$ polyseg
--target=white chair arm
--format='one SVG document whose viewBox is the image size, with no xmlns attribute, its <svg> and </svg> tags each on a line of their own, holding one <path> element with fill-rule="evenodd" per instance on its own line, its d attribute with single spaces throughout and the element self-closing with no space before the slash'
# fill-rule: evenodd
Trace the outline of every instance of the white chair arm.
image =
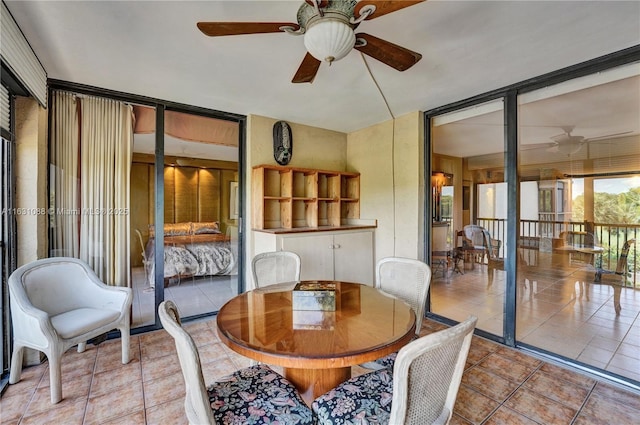
<svg viewBox="0 0 640 425">
<path fill-rule="evenodd" d="M 130 288 L 120 287 L 115 287 L 103 285 L 96 292 L 96 298 L 95 298 L 89 302 L 96 305 L 95 307 L 107 309 L 111 309 L 121 311 L 122 307 L 131 305 L 132 299 L 132 291 Z"/>
<path fill-rule="evenodd" d="M 29 341 L 43 348 L 49 347 L 51 341 L 58 339 L 58 335 L 53 326 L 47 313 L 20 299 L 22 297 L 13 295 L 11 301 L 13 333 L 25 341 Z"/>
<path fill-rule="evenodd" d="M 95 274 L 91 272 L 88 275 L 90 282 L 95 285 L 91 287 L 96 296 L 91 297 L 87 297 L 83 299 L 85 306 L 90 306 L 96 308 L 115 310 L 119 311 L 123 310 L 123 306 L 130 306 L 132 302 L 132 289 L 125 287 L 110 286 L 103 283 Z"/>
</svg>

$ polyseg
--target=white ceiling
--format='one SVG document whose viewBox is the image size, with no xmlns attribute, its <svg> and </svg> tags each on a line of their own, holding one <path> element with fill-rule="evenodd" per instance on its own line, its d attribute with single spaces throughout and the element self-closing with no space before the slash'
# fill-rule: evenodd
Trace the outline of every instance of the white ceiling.
<svg viewBox="0 0 640 425">
<path fill-rule="evenodd" d="M 48 77 L 244 115 L 255 114 L 345 132 L 356 130 L 391 118 L 382 98 L 368 74 L 360 53 L 354 50 L 345 58 L 329 66 L 322 64 L 313 84 L 294 84 L 290 82 L 305 53 L 302 38 L 283 34 L 262 34 L 212 38 L 204 36 L 196 27 L 197 21 L 234 21 L 295 22 L 299 1 L 5 1 L 8 7 L 48 73 Z M 358 29 L 421 53 L 424 58 L 412 68 L 401 73 L 369 57 L 367 61 L 395 116 L 418 110 L 426 110 L 460 100 L 625 48 L 640 44 L 640 1 L 449 1 L 431 0 L 361 24 Z"/>
</svg>

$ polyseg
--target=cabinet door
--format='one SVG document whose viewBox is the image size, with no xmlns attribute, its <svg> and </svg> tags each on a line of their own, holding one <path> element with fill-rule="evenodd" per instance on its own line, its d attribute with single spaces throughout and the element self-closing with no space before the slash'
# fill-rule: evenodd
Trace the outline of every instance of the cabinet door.
<svg viewBox="0 0 640 425">
<path fill-rule="evenodd" d="M 369 231 L 361 232 L 338 234 L 334 234 L 334 260 L 335 278 L 336 280 L 362 283 L 373 286 L 374 278 L 373 237 L 373 232 Z"/>
<path fill-rule="evenodd" d="M 316 234 L 312 235 L 307 234 L 305 235 L 293 235 L 281 236 L 281 250 L 296 252 L 301 257 L 301 280 L 334 280 L 333 265 L 333 236 Z"/>
</svg>

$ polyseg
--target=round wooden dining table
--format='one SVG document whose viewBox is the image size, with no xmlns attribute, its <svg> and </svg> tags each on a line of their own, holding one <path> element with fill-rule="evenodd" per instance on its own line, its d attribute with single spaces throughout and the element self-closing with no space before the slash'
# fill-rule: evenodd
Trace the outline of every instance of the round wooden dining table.
<svg viewBox="0 0 640 425">
<path fill-rule="evenodd" d="M 376 359 L 397 351 L 411 340 L 415 333 L 416 317 L 409 305 L 370 286 L 346 282 L 329 282 L 335 285 L 335 311 L 314 311 L 294 309 L 293 292 L 296 281 L 248 291 L 230 300 L 218 311 L 217 324 L 221 341 L 237 353 L 263 363 L 281 366 L 285 377 L 295 386 L 308 404 L 318 397 L 351 377 L 351 366 Z M 306 281 L 306 283 L 328 283 L 325 281 Z"/>
</svg>

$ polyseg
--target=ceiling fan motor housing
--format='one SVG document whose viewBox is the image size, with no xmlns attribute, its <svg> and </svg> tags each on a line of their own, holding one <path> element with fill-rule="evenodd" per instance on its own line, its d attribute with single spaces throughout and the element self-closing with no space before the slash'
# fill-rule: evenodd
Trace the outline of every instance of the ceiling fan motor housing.
<svg viewBox="0 0 640 425">
<path fill-rule="evenodd" d="M 353 29 L 355 25 L 350 23 L 357 0 L 347 1 L 329 1 L 327 6 L 318 10 L 305 2 L 299 7 L 297 18 L 299 24 L 304 30 L 304 43 L 308 52 L 320 61 L 332 62 L 340 59 L 347 55 L 354 47 L 356 39 Z"/>
</svg>

